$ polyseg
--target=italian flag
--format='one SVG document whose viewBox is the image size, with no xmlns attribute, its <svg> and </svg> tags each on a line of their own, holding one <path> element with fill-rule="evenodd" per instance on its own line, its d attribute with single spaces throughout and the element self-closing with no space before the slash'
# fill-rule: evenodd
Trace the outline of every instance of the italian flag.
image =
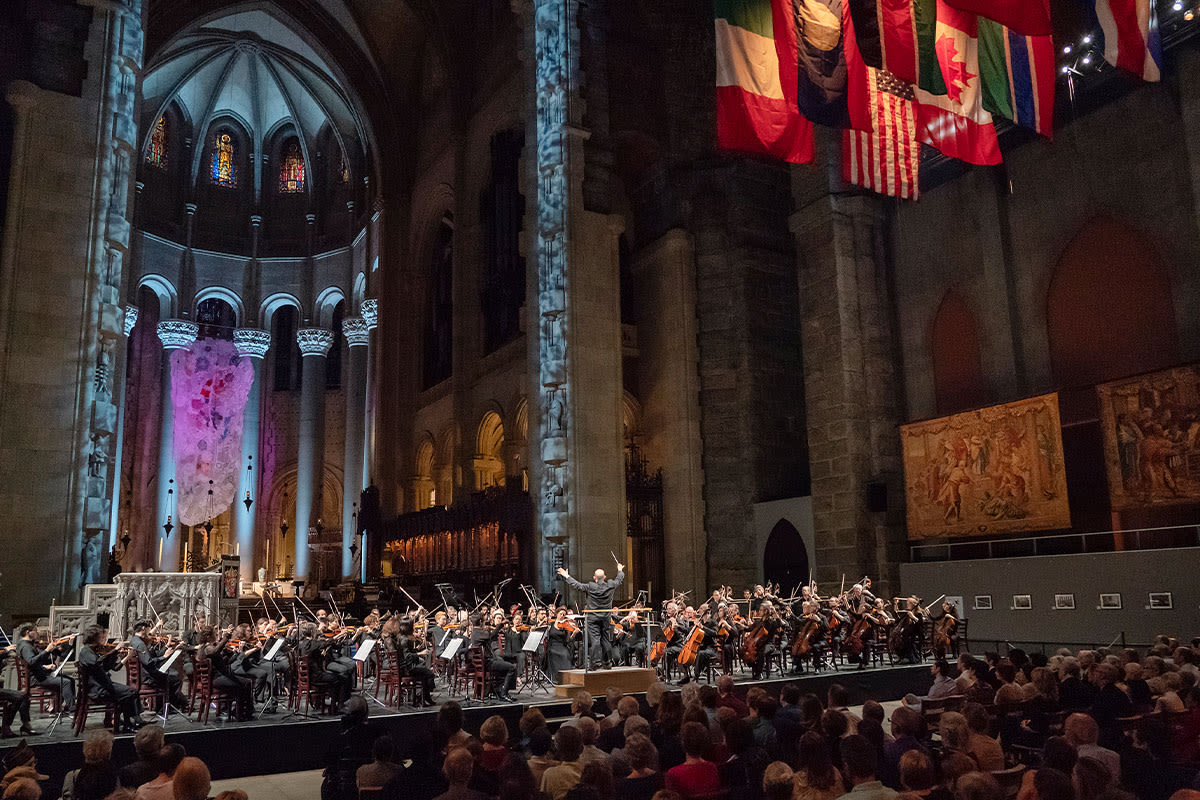
<svg viewBox="0 0 1200 800">
<path fill-rule="evenodd" d="M 918 85 L 915 90 L 918 107 L 918 137 L 948 156 L 976 164 L 998 164 L 1002 159 L 991 115 L 984 107 L 981 86 L 977 21 L 975 15 L 952 8 L 942 0 L 913 0 L 918 46 Z"/>
<path fill-rule="evenodd" d="M 717 133 L 718 144 L 721 148 L 768 155 L 795 163 L 812 162 L 814 155 L 813 125 L 800 114 L 798 103 L 798 45 L 792 0 L 714 0 L 716 57 Z"/>
</svg>

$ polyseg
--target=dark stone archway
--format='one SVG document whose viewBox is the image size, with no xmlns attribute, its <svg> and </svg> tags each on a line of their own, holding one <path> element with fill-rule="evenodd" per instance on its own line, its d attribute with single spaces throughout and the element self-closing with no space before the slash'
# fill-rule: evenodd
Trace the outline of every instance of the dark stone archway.
<svg viewBox="0 0 1200 800">
<path fill-rule="evenodd" d="M 775 525 L 767 541 L 763 554 L 764 580 L 768 582 L 778 582 L 784 594 L 788 594 L 809 579 L 809 558 L 802 537 L 794 525 L 785 519 L 780 519 Z"/>
</svg>

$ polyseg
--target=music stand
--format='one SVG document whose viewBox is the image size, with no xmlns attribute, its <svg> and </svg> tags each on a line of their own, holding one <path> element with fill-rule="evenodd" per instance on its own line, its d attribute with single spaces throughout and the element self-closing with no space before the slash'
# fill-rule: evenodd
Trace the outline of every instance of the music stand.
<svg viewBox="0 0 1200 800">
<path fill-rule="evenodd" d="M 532 684 L 531 695 L 540 689 L 549 693 L 554 684 L 553 680 L 542 668 L 543 651 L 548 647 L 547 630 L 532 630 L 522 646 L 522 652 L 527 653 L 527 658 L 531 660 L 532 669 L 528 671 L 517 691 L 521 693 Z"/>
<path fill-rule="evenodd" d="M 52 734 L 63 714 L 63 706 L 62 698 L 60 693 L 57 705 L 57 712 L 52 722 L 46 733 Z M 51 673 L 51 677 L 59 677 L 63 668 L 75 653 L 74 647 L 72 648 L 63 659 L 57 668 Z"/>
</svg>

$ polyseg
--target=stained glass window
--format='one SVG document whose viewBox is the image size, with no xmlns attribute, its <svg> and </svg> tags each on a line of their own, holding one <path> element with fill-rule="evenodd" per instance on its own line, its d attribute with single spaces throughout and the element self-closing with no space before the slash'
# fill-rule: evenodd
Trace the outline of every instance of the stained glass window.
<svg viewBox="0 0 1200 800">
<path fill-rule="evenodd" d="M 283 193 L 303 192 L 305 184 L 305 166 L 298 141 L 294 139 L 287 144 L 280 168 L 279 183 L 279 190 Z"/>
<path fill-rule="evenodd" d="M 165 115 L 159 118 L 156 122 L 146 154 L 146 161 L 156 167 L 165 168 L 167 164 L 166 142 L 167 140 Z"/>
<path fill-rule="evenodd" d="M 211 165 L 211 180 L 213 184 L 231 188 L 237 186 L 237 173 L 235 161 L 235 147 L 231 135 L 224 131 L 217 134 L 213 145 Z"/>
</svg>

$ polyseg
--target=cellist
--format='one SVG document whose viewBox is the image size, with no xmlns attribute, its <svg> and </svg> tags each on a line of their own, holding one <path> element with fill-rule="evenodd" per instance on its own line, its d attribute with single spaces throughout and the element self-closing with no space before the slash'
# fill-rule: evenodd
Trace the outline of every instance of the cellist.
<svg viewBox="0 0 1200 800">
<path fill-rule="evenodd" d="M 782 623 L 779 619 L 772 602 L 764 599 L 759 605 L 756 622 L 746 635 L 743 647 L 753 642 L 757 642 L 752 654 L 749 650 L 744 650 L 743 656 L 752 655 L 749 661 L 754 680 L 760 680 L 765 665 L 777 649 L 777 641 L 782 628 Z"/>
<path fill-rule="evenodd" d="M 943 601 L 942 606 L 942 614 L 935 623 L 933 639 L 933 651 L 936 658 L 945 658 L 950 654 L 957 654 L 958 648 L 958 628 L 957 609 L 951 601 Z"/>
</svg>

